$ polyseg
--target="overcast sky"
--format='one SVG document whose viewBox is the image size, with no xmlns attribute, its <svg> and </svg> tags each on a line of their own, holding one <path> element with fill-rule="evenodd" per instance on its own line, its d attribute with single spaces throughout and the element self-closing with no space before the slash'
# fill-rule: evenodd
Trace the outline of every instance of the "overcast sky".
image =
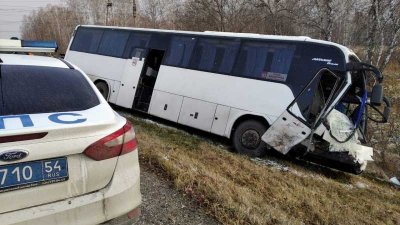
<svg viewBox="0 0 400 225">
<path fill-rule="evenodd" d="M 44 7 L 49 4 L 61 4 L 62 0 L 0 0 L 0 38 L 9 38 L 15 36 L 20 38 L 20 28 L 22 20 L 24 15 L 28 15 L 34 10 L 41 8 L 39 7 Z"/>
</svg>

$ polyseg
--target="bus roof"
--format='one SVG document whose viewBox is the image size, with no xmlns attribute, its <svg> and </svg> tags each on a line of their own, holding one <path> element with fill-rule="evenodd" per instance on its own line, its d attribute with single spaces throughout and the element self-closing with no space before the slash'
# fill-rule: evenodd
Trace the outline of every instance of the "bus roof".
<svg viewBox="0 0 400 225">
<path fill-rule="evenodd" d="M 347 47 L 333 42 L 315 39 L 305 36 L 294 36 L 272 35 L 268 35 L 252 33 L 242 33 L 226 32 L 210 31 L 200 32 L 186 31 L 176 30 L 156 29 L 140 28 L 124 27 L 110 26 L 88 25 L 79 25 L 77 28 L 80 26 L 85 27 L 115 29 L 129 30 L 138 31 L 163 32 L 168 33 L 189 34 L 209 36 L 231 37 L 250 38 L 262 39 L 273 40 L 299 41 L 329 45 L 334 46 L 342 50 L 347 59 L 351 55 L 356 55 L 353 51 Z"/>
</svg>

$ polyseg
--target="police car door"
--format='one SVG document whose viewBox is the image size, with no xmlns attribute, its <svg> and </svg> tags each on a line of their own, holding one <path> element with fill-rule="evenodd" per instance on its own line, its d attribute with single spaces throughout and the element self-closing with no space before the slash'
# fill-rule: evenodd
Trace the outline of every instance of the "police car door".
<svg viewBox="0 0 400 225">
<path fill-rule="evenodd" d="M 295 99 L 283 113 L 271 126 L 263 136 L 262 140 L 279 152 L 286 154 L 290 151 L 291 148 L 300 143 L 312 134 L 325 116 L 333 103 L 333 100 L 338 97 L 337 95 L 339 87 L 340 78 L 338 76 L 328 69 L 321 69 L 306 87 Z"/>
</svg>

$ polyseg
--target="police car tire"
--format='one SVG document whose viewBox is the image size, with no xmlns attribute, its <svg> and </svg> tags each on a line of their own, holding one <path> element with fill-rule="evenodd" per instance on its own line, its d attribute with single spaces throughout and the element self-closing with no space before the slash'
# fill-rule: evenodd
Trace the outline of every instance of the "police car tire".
<svg viewBox="0 0 400 225">
<path fill-rule="evenodd" d="M 104 82 L 98 82 L 95 84 L 97 88 L 106 100 L 108 99 L 109 92 L 109 88 L 107 84 Z"/>
<path fill-rule="evenodd" d="M 261 140 L 262 135 L 266 132 L 267 126 L 261 122 L 254 120 L 248 120 L 241 123 L 235 130 L 233 136 L 233 146 L 238 153 L 252 157 L 262 157 L 267 153 L 268 149 L 267 144 Z M 244 143 L 246 138 L 251 140 L 250 143 Z"/>
</svg>

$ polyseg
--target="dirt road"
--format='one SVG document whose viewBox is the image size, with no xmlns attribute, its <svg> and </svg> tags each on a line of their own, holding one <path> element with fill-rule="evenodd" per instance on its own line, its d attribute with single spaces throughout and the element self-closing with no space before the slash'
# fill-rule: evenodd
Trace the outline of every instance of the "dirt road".
<svg viewBox="0 0 400 225">
<path fill-rule="evenodd" d="M 143 201 L 141 209 L 142 209 L 142 215 L 134 223 L 128 222 L 126 217 L 119 218 L 113 222 L 105 223 L 107 225 L 131 224 L 140 225 L 189 225 L 215 225 L 220 224 L 213 219 L 213 218 L 209 216 L 193 202 L 178 191 L 174 189 L 173 184 L 159 175 L 142 165 L 141 168 L 141 186 Z"/>
</svg>

